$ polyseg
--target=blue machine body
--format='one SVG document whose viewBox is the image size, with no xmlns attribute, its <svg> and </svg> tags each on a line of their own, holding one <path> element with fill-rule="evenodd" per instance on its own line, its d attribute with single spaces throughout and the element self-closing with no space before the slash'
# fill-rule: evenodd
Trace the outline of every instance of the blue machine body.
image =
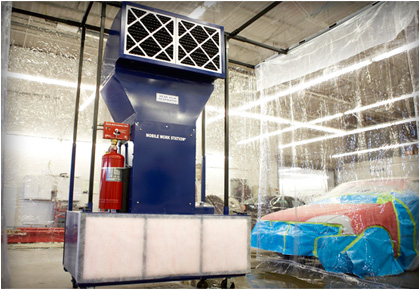
<svg viewBox="0 0 420 290">
<path fill-rule="evenodd" d="M 129 213 L 192 214 L 196 213 L 195 196 L 196 121 L 213 91 L 213 81 L 217 78 L 225 78 L 224 65 L 225 59 L 224 50 L 223 27 L 191 20 L 185 17 L 131 3 L 123 3 L 122 8 L 113 23 L 104 54 L 101 94 L 115 122 L 131 124 L 131 140 L 134 146 L 129 188 Z"/>
</svg>

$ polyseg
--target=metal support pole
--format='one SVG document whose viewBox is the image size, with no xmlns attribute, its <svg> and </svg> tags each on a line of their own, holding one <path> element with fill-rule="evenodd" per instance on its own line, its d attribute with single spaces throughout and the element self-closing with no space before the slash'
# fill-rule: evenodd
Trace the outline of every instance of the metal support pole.
<svg viewBox="0 0 420 290">
<path fill-rule="evenodd" d="M 206 195 L 205 191 L 206 185 L 206 149 L 205 142 L 206 130 L 205 117 L 206 111 L 205 113 L 205 108 L 203 108 L 202 113 L 202 143 L 202 156 L 201 175 L 201 201 L 204 202 L 206 201 Z"/>
<path fill-rule="evenodd" d="M 82 29 L 79 63 L 78 79 L 76 96 L 76 100 L 74 116 L 73 140 L 72 150 L 71 165 L 70 174 L 69 187 L 68 210 L 71 211 L 73 210 L 73 201 L 74 185 L 75 167 L 76 151 L 77 133 L 78 123 L 79 107 L 80 99 L 81 83 L 83 64 L 83 58 L 85 42 L 86 29 L 83 25 Z"/>
<path fill-rule="evenodd" d="M 75 172 L 76 148 L 77 137 L 79 106 L 80 102 L 81 86 L 83 66 L 84 52 L 86 33 L 86 21 L 92 6 L 94 2 L 90 2 L 83 18 L 81 26 L 82 27 L 81 34 L 81 40 L 79 60 L 79 66 L 78 75 L 76 96 L 74 117 L 73 140 L 71 162 L 69 186 L 68 211 L 72 211 L 73 209 L 74 182 Z"/>
<path fill-rule="evenodd" d="M 89 211 L 92 211 L 93 205 L 93 196 L 94 180 L 95 158 L 96 148 L 97 126 L 98 115 L 99 97 L 99 93 L 101 77 L 102 62 L 103 48 L 104 30 L 106 13 L 106 3 L 102 1 L 101 7 L 102 5 L 101 14 L 101 26 L 99 44 L 97 65 L 97 69 L 96 92 L 94 106 L 94 111 L 92 139 L 91 159 L 90 174 L 89 185 L 88 208 Z"/>
<path fill-rule="evenodd" d="M 224 215 L 229 215 L 229 68 L 228 63 L 229 63 L 228 59 L 229 41 L 228 36 L 225 35 L 225 76 L 226 74 L 225 81 L 225 102 L 224 133 L 225 138 L 224 151 L 224 158 L 225 156 L 224 163 Z"/>
</svg>

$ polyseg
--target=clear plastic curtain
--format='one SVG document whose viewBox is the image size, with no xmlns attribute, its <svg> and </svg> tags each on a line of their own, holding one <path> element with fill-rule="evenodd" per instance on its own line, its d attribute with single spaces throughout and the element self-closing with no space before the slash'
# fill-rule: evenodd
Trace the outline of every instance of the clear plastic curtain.
<svg viewBox="0 0 420 290">
<path fill-rule="evenodd" d="M 245 113 L 257 109 L 267 120 L 260 122 L 260 132 L 254 137 L 244 138 L 241 143 L 248 147 L 259 146 L 259 197 L 260 205 L 268 188 L 275 182 L 277 190 L 271 190 L 271 194 L 284 199 L 290 196 L 295 203 L 304 203 L 304 207 L 297 207 L 272 213 L 260 211 L 252 235 L 252 244 L 261 258 L 266 261 L 274 260 L 278 264 L 262 263 L 269 270 L 305 278 L 336 277 L 330 281 L 349 281 L 345 273 L 383 283 L 388 282 L 379 278 L 404 273 L 418 267 L 418 38 L 418 2 L 384 2 L 374 6 L 328 32 L 296 48 L 286 55 L 278 56 L 256 66 L 257 100 L 243 104 L 241 108 Z M 353 286 L 366 287 L 367 280 L 357 280 Z M 326 280 L 318 282 L 325 286 Z"/>
<path fill-rule="evenodd" d="M 18 227 L 55 227 L 64 221 L 63 212 L 67 205 L 72 140 L 79 57 L 79 50 L 70 48 L 65 39 L 80 39 L 80 31 L 17 13 L 11 15 L 11 31 L 9 55 L 3 75 L 7 84 L 1 88 L 6 91 L 4 116 L 5 120 L 3 134 L 2 160 L 4 166 L 2 182 L 4 186 L 2 193 L 5 218 L 5 225 L 12 230 Z M 98 38 L 95 33 L 88 32 L 86 36 L 78 130 L 75 189 L 77 206 L 83 207 L 87 201 L 87 194 L 83 194 L 87 189 L 89 175 L 94 91 L 95 84 Z M 109 145 L 99 139 L 95 167 L 95 193 L 99 192 L 100 157 Z M 111 119 L 109 111 L 100 99 L 98 123 Z M 28 38 L 24 46 L 16 45 L 14 38 L 22 32 L 43 37 Z"/>
</svg>

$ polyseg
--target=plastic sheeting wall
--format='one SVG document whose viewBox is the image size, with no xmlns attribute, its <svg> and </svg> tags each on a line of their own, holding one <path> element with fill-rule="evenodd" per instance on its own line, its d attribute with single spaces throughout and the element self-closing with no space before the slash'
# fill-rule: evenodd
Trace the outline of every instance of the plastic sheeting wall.
<svg viewBox="0 0 420 290">
<path fill-rule="evenodd" d="M 4 165 L 2 182 L 4 187 L 2 194 L 5 226 L 9 228 L 25 226 L 56 226 L 56 207 L 61 204 L 64 208 L 68 205 L 63 197 L 63 180 L 68 182 L 68 178 L 59 175 L 69 176 L 72 142 L 73 124 L 78 68 L 78 55 L 71 52 L 64 39 L 71 38 L 80 39 L 80 33 L 61 30 L 59 25 L 19 14 L 12 14 L 10 48 L 7 71 L 2 77 L 7 81 L 7 90 L 5 96 L 5 114 L 1 116 L 5 121 L 3 136 L 2 161 Z M 88 189 L 93 111 L 92 99 L 95 87 L 96 65 L 96 56 L 94 52 L 98 45 L 98 37 L 94 34 L 88 33 L 86 39 L 86 48 L 84 58 L 77 147 L 76 168 L 76 194 L 80 196 L 77 206 L 84 206 L 87 201 L 87 194 L 81 194 Z M 29 175 L 37 179 L 53 178 L 53 182 L 48 187 L 39 185 L 39 193 L 43 198 L 25 196 L 25 181 Z M 13 36 L 23 30 L 26 32 L 44 36 L 51 42 L 27 42 L 25 47 L 15 46 Z M 98 131 L 98 145 L 97 149 L 94 196 L 96 209 L 99 189 L 99 176 L 100 158 L 108 146 L 100 137 L 102 132 Z M 101 99 L 99 109 L 99 123 L 112 118 Z M 64 196 L 68 196 L 68 187 Z"/>
<path fill-rule="evenodd" d="M 259 133 L 259 123 L 258 116 L 249 115 L 245 115 L 234 109 L 242 103 L 254 101 L 256 97 L 255 75 L 251 71 L 238 68 L 237 69 L 229 68 L 229 76 L 230 110 L 229 159 L 230 194 L 234 199 L 235 191 L 234 184 L 235 180 L 241 180 L 249 186 L 249 192 L 253 188 L 253 192 L 256 194 L 258 190 L 258 173 L 259 167 L 258 148 L 254 147 L 250 150 L 244 151 L 242 147 L 237 143 L 245 136 L 251 136 Z M 225 85 L 224 80 L 217 80 L 215 83 L 215 89 L 205 108 L 206 112 L 206 179 L 206 195 L 216 195 L 223 199 L 224 191 L 224 148 L 225 144 L 224 127 L 224 107 Z M 197 161 L 201 166 L 201 116 L 197 123 L 198 132 L 197 139 Z"/>
<path fill-rule="evenodd" d="M 305 210 L 292 209 L 288 218 L 283 214 L 267 217 L 260 212 L 257 225 L 252 232 L 252 246 L 269 251 L 257 251 L 264 261 L 272 259 L 275 252 L 279 253 L 276 266 L 267 262 L 260 265 L 270 271 L 315 279 L 338 273 L 349 273 L 379 281 L 378 276 L 394 275 L 418 267 L 418 102 L 419 98 L 418 65 L 418 2 L 384 2 L 374 6 L 343 24 L 297 48 L 285 55 L 274 57 L 256 67 L 256 81 L 259 98 L 253 102 L 243 102 L 239 109 L 244 113 L 253 110 L 266 117 L 260 124 L 260 132 L 256 137 L 242 138 L 243 151 L 255 149 L 257 143 L 260 149 L 259 197 L 261 201 L 275 179 L 280 186 L 294 180 L 296 190 L 280 193 L 304 200 L 307 204 L 324 196 L 337 185 L 351 181 L 374 179 L 376 183 L 363 190 L 369 194 L 386 196 L 387 203 L 383 200 L 369 200 L 368 195 L 358 192 L 364 198 L 343 200 L 333 203 L 336 208 L 328 212 L 326 205 L 318 206 L 320 219 L 311 207 L 312 219 L 304 218 Z M 366 219 L 361 218 L 359 226 L 367 228 L 362 234 L 348 236 L 348 240 L 322 244 L 321 236 L 341 235 L 341 232 L 327 231 L 328 223 L 342 224 L 355 221 L 340 218 L 338 207 L 349 207 L 353 213 L 359 213 L 363 204 L 392 204 L 389 220 L 398 220 L 397 230 L 404 232 L 403 224 L 411 226 L 407 236 L 392 237 L 394 243 L 408 242 L 414 264 L 402 266 L 401 253 L 393 255 L 392 247 L 388 257 L 384 251 L 375 251 L 375 240 L 385 244 L 386 231 L 392 231 L 375 220 L 374 211 L 366 213 Z M 395 187 L 382 192 L 381 187 L 387 179 L 415 177 L 414 187 L 403 189 Z M 309 194 L 305 188 L 310 184 L 317 186 L 313 178 L 324 184 L 324 190 Z M 321 253 L 324 248 L 331 255 L 338 250 L 337 260 L 330 259 L 328 263 Z M 364 283 L 351 282 L 349 276 L 342 276 L 348 285 L 367 287 Z M 364 258 L 349 252 L 357 244 Z M 347 188 L 346 194 L 356 195 L 357 189 Z M 399 205 L 410 210 L 410 214 L 399 212 Z M 399 194 L 412 201 L 398 202 Z M 274 121 L 277 117 L 278 125 L 274 129 Z M 271 176 L 276 169 L 279 176 Z M 278 162 L 273 169 L 273 158 Z M 387 230 L 374 230 L 375 226 Z M 319 283 L 325 286 L 327 279 Z"/>
</svg>

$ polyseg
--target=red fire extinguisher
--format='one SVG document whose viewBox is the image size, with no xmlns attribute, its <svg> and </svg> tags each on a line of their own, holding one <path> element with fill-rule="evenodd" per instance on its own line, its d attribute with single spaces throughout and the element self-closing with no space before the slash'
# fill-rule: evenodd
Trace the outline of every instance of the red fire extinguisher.
<svg viewBox="0 0 420 290">
<path fill-rule="evenodd" d="M 123 185 L 122 180 L 122 173 L 120 169 L 124 168 L 124 156 L 118 153 L 116 144 L 117 140 L 112 140 L 112 144 L 108 150 L 110 152 L 103 155 L 102 160 L 102 164 L 100 185 L 99 208 L 105 210 L 121 210 Z"/>
</svg>

